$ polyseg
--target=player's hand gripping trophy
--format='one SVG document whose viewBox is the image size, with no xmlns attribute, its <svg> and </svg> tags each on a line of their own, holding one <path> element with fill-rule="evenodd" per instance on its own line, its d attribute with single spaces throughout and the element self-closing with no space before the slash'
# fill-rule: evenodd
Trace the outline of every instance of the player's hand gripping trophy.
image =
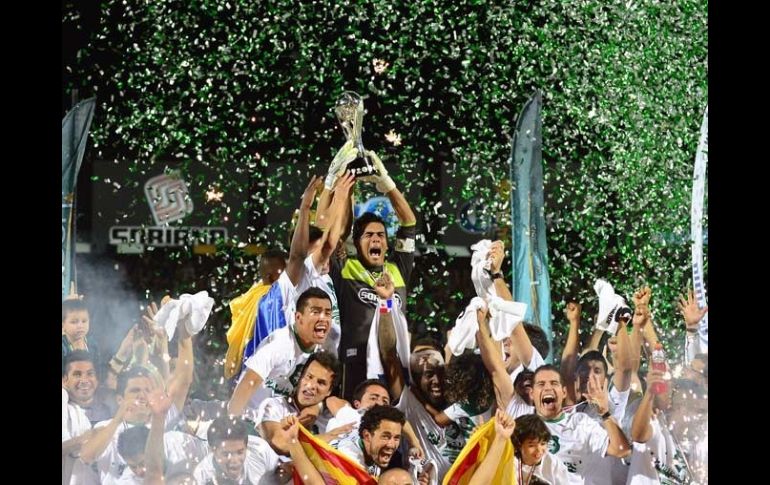
<svg viewBox="0 0 770 485">
<path fill-rule="evenodd" d="M 336 102 L 335 113 L 346 137 L 346 142 L 336 155 L 331 164 L 325 182 L 325 187 L 331 190 L 338 176 L 346 170 L 350 170 L 355 177 L 363 181 L 375 183 L 377 190 L 384 194 L 394 189 L 395 184 L 388 174 L 382 162 L 374 152 L 365 149 L 362 142 L 362 123 L 364 114 L 363 99 L 355 92 L 345 91 Z"/>
</svg>

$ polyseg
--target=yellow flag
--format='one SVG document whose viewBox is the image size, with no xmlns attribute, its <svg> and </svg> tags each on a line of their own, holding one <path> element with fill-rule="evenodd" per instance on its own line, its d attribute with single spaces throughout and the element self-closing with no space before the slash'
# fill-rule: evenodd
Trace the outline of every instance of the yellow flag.
<svg viewBox="0 0 770 485">
<path fill-rule="evenodd" d="M 241 371 L 244 350 L 252 337 L 260 299 L 268 292 L 271 286 L 264 283 L 260 280 L 245 293 L 232 300 L 230 306 L 232 317 L 232 323 L 227 333 L 228 350 L 226 355 L 224 372 L 225 378 L 231 379 Z"/>
<path fill-rule="evenodd" d="M 443 480 L 442 485 L 467 485 L 475 472 L 485 457 L 495 436 L 495 417 L 482 426 L 471 436 Z M 505 448 L 494 477 L 489 485 L 516 485 L 514 466 L 514 449 L 510 440 L 506 440 Z"/>
</svg>

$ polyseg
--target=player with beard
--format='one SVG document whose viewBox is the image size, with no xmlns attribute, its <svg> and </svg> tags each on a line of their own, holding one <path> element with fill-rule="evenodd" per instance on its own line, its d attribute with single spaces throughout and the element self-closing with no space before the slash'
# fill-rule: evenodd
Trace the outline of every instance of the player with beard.
<svg viewBox="0 0 770 485">
<path fill-rule="evenodd" d="M 376 379 L 368 379 L 357 386 L 354 392 L 352 406 L 345 400 L 332 396 L 327 399 L 325 405 L 334 416 L 327 424 L 327 429 L 335 429 L 348 424 L 352 424 L 352 429 L 338 440 L 330 441 L 331 446 L 336 448 L 345 440 L 352 440 L 357 441 L 359 437 L 359 428 L 363 415 L 370 409 L 377 405 L 390 406 L 390 396 L 384 383 Z M 405 423 L 403 427 L 403 434 L 410 446 L 409 455 L 423 460 L 424 455 L 414 431 L 409 423 Z"/>
<path fill-rule="evenodd" d="M 426 458 L 434 461 L 437 465 L 438 480 L 441 481 L 464 446 L 465 440 L 462 430 L 456 422 L 450 421 L 447 426 L 442 426 L 434 420 L 435 410 L 446 409 L 444 368 L 444 358 L 440 351 L 441 347 L 430 339 L 421 339 L 416 341 L 409 361 L 412 381 L 408 387 L 405 383 L 399 360 L 395 355 L 395 338 L 385 342 L 380 341 L 381 353 L 384 367 L 389 378 L 389 387 L 392 396 L 400 396 L 395 407 L 402 411 L 416 434 Z M 381 319 L 379 327 L 386 327 Z M 384 336 L 381 330 L 380 339 Z"/>
<path fill-rule="evenodd" d="M 405 422 L 404 414 L 397 409 L 389 406 L 376 405 L 364 413 L 360 422 L 358 439 L 346 439 L 341 441 L 338 449 L 367 469 L 368 473 L 375 478 L 379 477 L 383 470 L 387 468 L 392 457 L 399 447 L 402 437 L 402 429 Z"/>
<path fill-rule="evenodd" d="M 309 459 L 298 438 L 299 428 L 299 422 L 295 416 L 289 416 L 284 419 L 274 435 L 274 441 L 280 447 L 288 450 L 293 463 L 294 469 L 305 485 L 324 485 L 328 483 Z M 383 485 L 415 485 L 411 475 L 408 471 L 400 468 L 389 468 L 380 475 L 377 483 Z M 419 485 L 426 485 L 430 483 L 428 473 L 423 473 L 418 478 Z M 381 438 L 385 439 L 384 432 Z"/>
</svg>

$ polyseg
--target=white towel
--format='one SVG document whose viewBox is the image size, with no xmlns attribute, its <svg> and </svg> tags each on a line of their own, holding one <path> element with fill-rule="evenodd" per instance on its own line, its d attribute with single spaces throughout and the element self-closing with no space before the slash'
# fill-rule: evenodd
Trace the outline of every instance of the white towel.
<svg viewBox="0 0 770 485">
<path fill-rule="evenodd" d="M 504 300 L 498 296 L 494 296 L 489 299 L 490 316 L 491 314 L 490 325 L 490 329 L 494 340 L 499 341 L 509 337 L 518 324 L 522 322 L 527 310 L 527 304 L 519 302 Z"/>
<path fill-rule="evenodd" d="M 490 268 L 491 263 L 487 258 L 492 241 L 484 239 L 471 246 L 473 252 L 471 260 L 472 271 L 471 276 L 477 296 L 486 300 L 492 296 L 498 296 L 494 288 L 494 284 L 487 272 Z"/>
<path fill-rule="evenodd" d="M 492 241 L 484 239 L 471 246 L 473 252 L 471 260 L 472 271 L 471 276 L 477 295 L 490 303 L 490 329 L 493 333 L 495 340 L 501 340 L 509 336 L 513 330 L 524 318 L 527 308 L 526 304 L 509 302 L 512 306 L 506 306 L 507 310 L 498 311 L 499 305 L 491 305 L 492 301 L 499 296 L 495 288 L 494 283 L 487 271 L 492 263 L 487 258 Z"/>
<path fill-rule="evenodd" d="M 214 304 L 214 300 L 208 296 L 207 291 L 201 291 L 194 295 L 186 294 L 181 294 L 179 300 L 171 299 L 162 306 L 155 317 L 155 321 L 161 326 L 165 328 L 169 341 L 173 338 L 175 332 L 178 325 L 183 324 L 190 335 L 196 334 L 202 330 L 210 314 Z"/>
<path fill-rule="evenodd" d="M 523 319 L 528 306 L 524 303 L 504 300 L 496 295 L 489 298 L 490 323 L 489 321 L 492 338 L 496 341 L 501 341 L 510 336 L 514 329 Z M 447 345 L 454 356 L 459 356 L 467 349 L 474 349 L 478 347 L 475 336 L 478 329 L 478 323 L 476 314 L 477 310 L 487 308 L 487 304 L 482 298 L 474 297 L 464 311 L 457 319 L 449 337 Z"/>
<path fill-rule="evenodd" d="M 370 333 L 367 345 L 367 379 L 382 379 L 385 375 L 385 370 L 382 364 L 378 342 L 378 333 L 380 317 L 379 309 L 377 309 L 370 328 Z M 396 336 L 396 350 L 400 361 L 403 368 L 409 370 L 410 344 L 407 320 L 403 314 L 395 298 L 391 313 Z"/>
<path fill-rule="evenodd" d="M 595 328 L 609 333 L 613 335 L 617 332 L 618 324 L 616 317 L 618 309 L 628 306 L 625 301 L 621 296 L 615 294 L 613 286 L 605 280 L 601 279 L 597 279 L 594 286 L 595 291 L 599 298 L 599 308 Z"/>
<path fill-rule="evenodd" d="M 461 355 L 467 349 L 475 349 L 477 345 L 475 336 L 478 329 L 477 311 L 480 309 L 485 309 L 487 306 L 484 300 L 478 296 L 473 298 L 462 314 L 458 317 L 449 337 L 447 344 L 453 355 L 457 356 Z"/>
</svg>

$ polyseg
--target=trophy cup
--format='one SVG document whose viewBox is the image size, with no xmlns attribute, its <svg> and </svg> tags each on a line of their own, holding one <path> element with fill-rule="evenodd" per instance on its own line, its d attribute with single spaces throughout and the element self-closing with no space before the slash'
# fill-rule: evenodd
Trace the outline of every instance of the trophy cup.
<svg viewBox="0 0 770 485">
<path fill-rule="evenodd" d="M 367 156 L 362 142 L 362 124 L 364 112 L 363 101 L 361 97 L 357 93 L 350 91 L 345 91 L 336 102 L 335 111 L 338 121 L 344 132 L 348 142 L 352 140 L 358 151 L 356 158 L 347 165 L 347 169 L 358 179 L 378 175 L 378 171 L 374 163 L 371 158 Z"/>
</svg>

